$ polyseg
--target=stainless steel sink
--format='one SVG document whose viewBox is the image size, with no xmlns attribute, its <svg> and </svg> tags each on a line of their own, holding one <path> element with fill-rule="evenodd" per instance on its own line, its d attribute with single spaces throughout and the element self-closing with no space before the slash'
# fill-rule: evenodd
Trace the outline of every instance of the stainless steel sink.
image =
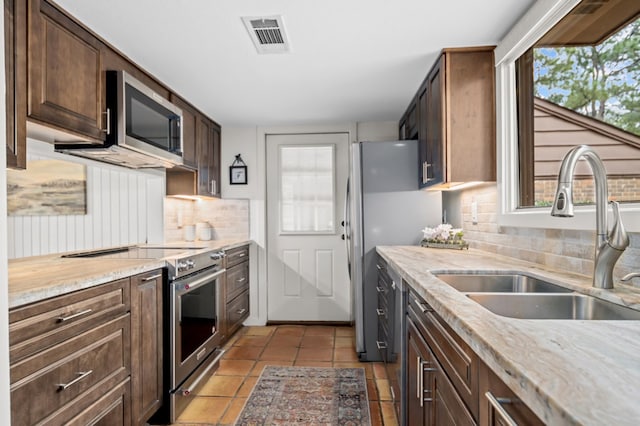
<svg viewBox="0 0 640 426">
<path fill-rule="evenodd" d="M 640 312 L 629 308 L 586 295 L 576 293 L 570 294 L 511 294 L 469 293 L 468 297 L 495 314 L 507 317 L 525 319 L 555 319 L 578 320 L 640 320 Z"/>
<path fill-rule="evenodd" d="M 512 293 L 571 293 L 572 290 L 551 283 L 546 281 L 518 273 L 500 274 L 481 274 L 462 273 L 458 274 L 435 274 L 439 279 L 445 282 L 457 290 L 465 293 L 472 292 L 489 292 Z"/>
</svg>

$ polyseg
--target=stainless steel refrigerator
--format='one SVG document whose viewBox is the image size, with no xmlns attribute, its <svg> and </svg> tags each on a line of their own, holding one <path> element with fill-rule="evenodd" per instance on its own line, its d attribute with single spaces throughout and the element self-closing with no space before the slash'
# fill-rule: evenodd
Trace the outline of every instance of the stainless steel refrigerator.
<svg viewBox="0 0 640 426">
<path fill-rule="evenodd" d="M 413 140 L 380 142 L 361 142 L 352 144 L 350 153 L 352 162 L 347 191 L 345 231 L 349 261 L 355 328 L 355 345 L 361 361 L 381 361 L 376 343 L 378 330 L 377 312 L 377 276 L 375 247 L 379 245 L 418 245 L 422 237 L 422 229 L 426 226 L 433 226 L 441 223 L 442 210 L 441 193 L 425 191 L 418 188 L 419 172 L 418 142 Z"/>
</svg>

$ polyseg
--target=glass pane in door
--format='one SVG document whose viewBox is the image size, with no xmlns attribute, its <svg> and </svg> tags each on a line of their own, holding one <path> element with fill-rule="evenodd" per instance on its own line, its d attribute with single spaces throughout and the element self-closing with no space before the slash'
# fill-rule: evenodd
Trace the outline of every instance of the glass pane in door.
<svg viewBox="0 0 640 426">
<path fill-rule="evenodd" d="M 280 210 L 280 233 L 335 233 L 335 144 L 314 146 L 304 145 L 297 146 L 293 145 L 281 146 L 279 150 Z"/>
</svg>

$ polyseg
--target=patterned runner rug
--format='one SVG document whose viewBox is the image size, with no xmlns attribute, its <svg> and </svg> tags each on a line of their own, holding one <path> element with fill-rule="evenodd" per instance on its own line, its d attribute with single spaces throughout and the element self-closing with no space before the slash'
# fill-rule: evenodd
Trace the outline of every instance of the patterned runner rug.
<svg viewBox="0 0 640 426">
<path fill-rule="evenodd" d="M 331 425 L 370 426 L 370 418 L 364 368 L 279 367 L 275 366 L 266 366 L 261 375 L 236 422 L 236 426 L 279 425 Z"/>
</svg>

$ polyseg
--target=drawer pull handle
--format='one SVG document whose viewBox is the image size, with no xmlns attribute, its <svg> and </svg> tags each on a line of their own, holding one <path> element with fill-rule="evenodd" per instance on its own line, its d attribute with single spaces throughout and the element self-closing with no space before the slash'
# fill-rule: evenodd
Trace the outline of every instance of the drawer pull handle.
<svg viewBox="0 0 640 426">
<path fill-rule="evenodd" d="M 383 341 L 376 341 L 376 345 L 379 350 L 386 349 L 387 347 L 387 343 Z"/>
<path fill-rule="evenodd" d="M 150 276 L 143 279 L 142 280 L 143 282 L 147 282 L 152 281 L 154 280 L 162 277 L 162 274 L 157 274 Z"/>
<path fill-rule="evenodd" d="M 376 289 L 378 293 L 384 293 L 384 289 L 382 287 L 378 286 L 377 285 Z"/>
<path fill-rule="evenodd" d="M 431 367 L 426 367 L 431 363 L 422 360 L 418 356 L 418 387 L 417 396 L 420 401 L 420 406 L 423 407 L 425 402 L 433 402 L 433 398 L 424 398 L 424 394 L 431 394 L 431 390 L 424 390 L 424 372 L 436 372 L 438 369 Z"/>
<path fill-rule="evenodd" d="M 238 316 L 239 315 L 242 315 L 243 314 L 247 311 L 246 308 L 243 308 L 237 311 Z"/>
<path fill-rule="evenodd" d="M 57 317 L 57 321 L 60 322 L 65 322 L 76 318 L 87 314 L 92 312 L 92 309 L 86 309 L 86 310 L 78 312 L 74 314 L 67 316 L 63 316 Z"/>
<path fill-rule="evenodd" d="M 485 396 L 494 410 L 489 410 L 490 424 L 493 424 L 495 421 L 494 415 L 496 414 L 503 422 L 499 422 L 508 426 L 518 426 L 517 424 L 501 405 L 503 403 L 511 403 L 510 399 L 502 398 L 497 398 L 490 392 L 486 392 Z"/>
<path fill-rule="evenodd" d="M 82 372 L 78 372 L 78 377 L 75 378 L 75 379 L 68 383 L 64 384 L 57 384 L 56 386 L 58 387 L 58 391 L 63 391 L 82 380 L 89 376 L 91 374 L 92 374 L 93 370 L 87 370 L 89 371 Z"/>
<path fill-rule="evenodd" d="M 413 297 L 412 296 L 413 303 L 418 306 L 422 313 L 432 312 L 434 310 L 427 305 L 419 301 L 418 300 L 417 298 Z"/>
<path fill-rule="evenodd" d="M 237 256 L 240 257 L 245 257 L 246 255 L 246 253 L 241 253 Z"/>
<path fill-rule="evenodd" d="M 246 277 L 242 277 L 242 278 L 236 280 L 237 283 L 241 283 L 245 281 L 246 279 Z"/>
<path fill-rule="evenodd" d="M 377 308 L 376 311 L 378 316 L 385 316 L 385 313 L 383 309 Z"/>
</svg>

